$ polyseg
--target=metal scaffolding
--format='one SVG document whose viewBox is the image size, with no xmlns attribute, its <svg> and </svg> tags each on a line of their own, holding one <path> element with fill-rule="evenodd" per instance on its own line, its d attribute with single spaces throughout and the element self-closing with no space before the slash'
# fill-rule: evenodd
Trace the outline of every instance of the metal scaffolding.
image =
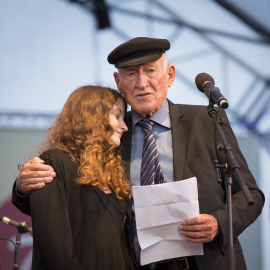
<svg viewBox="0 0 270 270">
<path fill-rule="evenodd" d="M 238 8 L 226 1 L 219 0 L 211 1 L 213 4 L 218 5 L 228 13 L 234 16 L 253 31 L 254 35 L 239 34 L 232 31 L 221 29 L 216 29 L 214 22 L 212 27 L 206 27 L 193 23 L 177 11 L 177 9 L 170 5 L 170 1 L 150 0 L 138 1 L 138 5 L 143 5 L 142 8 L 134 9 L 134 5 L 128 6 L 135 1 L 123 0 L 114 1 L 96 0 L 66 0 L 74 4 L 79 5 L 96 18 L 96 32 L 106 29 L 119 38 L 124 42 L 132 37 L 126 24 L 118 22 L 123 16 L 145 21 L 146 31 L 150 37 L 155 25 L 155 24 L 169 26 L 175 31 L 170 31 L 167 38 L 171 41 L 171 47 L 174 47 L 174 43 L 181 38 L 182 33 L 187 30 L 205 44 L 204 49 L 199 49 L 195 52 L 178 55 L 178 52 L 171 52 L 168 55 L 168 60 L 177 66 L 176 79 L 190 88 L 194 89 L 194 80 L 187 76 L 179 66 L 192 61 L 201 61 L 202 58 L 206 59 L 218 53 L 222 64 L 218 67 L 222 70 L 223 82 L 229 81 L 231 74 L 231 69 L 227 66 L 232 63 L 242 69 L 252 78 L 248 84 L 240 91 L 236 101 L 231 103 L 227 111 L 233 118 L 232 124 L 240 126 L 255 136 L 257 136 L 267 148 L 270 152 L 270 74 L 264 74 L 251 63 L 232 50 L 231 47 L 227 47 L 225 41 L 223 45 L 222 40 L 229 40 L 235 42 L 245 43 L 258 48 L 262 47 L 270 50 L 270 32 Z M 43 128 L 49 124 L 53 116 L 52 114 L 41 114 L 9 113 L 1 111 L 0 114 L 0 126 L 9 128 L 16 127 L 31 128 L 38 129 Z M 225 89 L 229 96 L 233 96 L 234 89 L 229 88 Z M 93 49 L 100 54 L 98 41 Z M 99 82 L 98 74 L 96 75 Z"/>
</svg>

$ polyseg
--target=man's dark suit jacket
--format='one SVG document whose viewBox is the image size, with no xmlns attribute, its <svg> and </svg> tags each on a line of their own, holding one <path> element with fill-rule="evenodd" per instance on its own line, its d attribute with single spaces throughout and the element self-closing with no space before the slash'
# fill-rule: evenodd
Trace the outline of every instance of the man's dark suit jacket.
<svg viewBox="0 0 270 270">
<path fill-rule="evenodd" d="M 214 126 L 212 119 L 208 116 L 207 107 L 205 106 L 182 105 L 174 104 L 169 101 L 169 106 L 172 132 L 173 154 L 174 182 L 196 176 L 198 183 L 198 193 L 200 213 L 213 215 L 217 220 L 222 233 L 221 237 L 217 237 L 210 243 L 204 244 L 204 256 L 194 256 L 199 270 L 227 270 L 227 248 L 228 240 L 227 219 L 225 190 L 224 185 L 217 184 L 217 175 L 213 161 L 218 159 L 220 163 L 226 163 L 226 157 L 225 153 L 217 150 L 217 145 L 221 143 L 220 137 Z M 232 199 L 233 227 L 235 255 L 236 259 L 236 269 L 241 270 L 246 269 L 241 247 L 237 237 L 259 216 L 262 210 L 264 202 L 264 196 L 258 187 L 241 152 L 224 110 L 217 107 L 217 117 L 225 119 L 222 127 L 228 142 L 231 146 L 237 162 L 239 163 L 242 175 L 253 197 L 255 204 L 252 206 L 248 206 L 238 183 L 233 174 Z M 128 175 L 130 171 L 131 137 L 132 137 L 132 122 L 131 113 L 127 113 L 125 121 L 128 127 L 128 132 L 124 133 L 122 139 L 123 163 Z"/>
</svg>

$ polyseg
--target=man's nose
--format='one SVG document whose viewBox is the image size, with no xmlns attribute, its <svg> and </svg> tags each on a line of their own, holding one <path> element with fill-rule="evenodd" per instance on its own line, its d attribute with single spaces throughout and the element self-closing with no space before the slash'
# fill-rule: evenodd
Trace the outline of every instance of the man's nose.
<svg viewBox="0 0 270 270">
<path fill-rule="evenodd" d="M 148 85 L 148 78 L 144 73 L 140 73 L 138 76 L 137 80 L 137 84 L 136 86 L 141 89 L 145 89 Z"/>
</svg>

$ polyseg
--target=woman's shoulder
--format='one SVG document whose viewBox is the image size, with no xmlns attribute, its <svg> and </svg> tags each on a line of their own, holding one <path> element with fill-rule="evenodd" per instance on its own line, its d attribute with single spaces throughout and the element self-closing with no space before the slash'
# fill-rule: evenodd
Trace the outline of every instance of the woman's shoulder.
<svg viewBox="0 0 270 270">
<path fill-rule="evenodd" d="M 61 150 L 57 149 L 51 149 L 44 152 L 40 155 L 40 158 L 45 161 L 47 160 L 52 162 L 55 163 L 73 163 L 69 155 L 65 152 Z"/>
<path fill-rule="evenodd" d="M 57 149 L 51 149 L 49 150 L 48 150 L 44 152 L 39 156 L 42 157 L 46 158 L 57 157 L 63 157 L 63 159 L 66 155 L 68 158 L 68 153 L 65 152 L 61 150 Z"/>
<path fill-rule="evenodd" d="M 68 154 L 68 153 L 58 149 L 51 149 L 42 153 L 40 156 L 41 159 L 44 160 L 44 164 L 48 165 L 53 167 L 55 171 L 58 176 L 59 177 L 63 179 L 72 177 L 77 177 L 77 165 L 73 162 Z"/>
</svg>

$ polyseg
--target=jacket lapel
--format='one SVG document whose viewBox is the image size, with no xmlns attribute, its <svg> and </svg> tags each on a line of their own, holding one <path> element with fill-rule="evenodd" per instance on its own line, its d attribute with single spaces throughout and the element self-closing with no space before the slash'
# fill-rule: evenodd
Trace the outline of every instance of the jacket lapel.
<svg viewBox="0 0 270 270">
<path fill-rule="evenodd" d="M 182 106 L 177 104 L 177 105 L 174 104 L 168 100 L 169 104 L 170 115 L 171 123 L 172 134 L 173 156 L 174 179 L 174 181 L 176 181 L 183 180 L 184 174 L 184 170 L 185 158 L 188 128 L 188 122 L 184 117 L 184 111 L 182 110 Z"/>
<path fill-rule="evenodd" d="M 131 180 L 130 179 L 130 162 L 131 152 L 132 134 L 132 121 L 131 112 L 127 112 L 125 119 L 125 122 L 128 128 L 128 131 L 123 133 L 123 135 L 121 141 L 121 148 L 122 166 L 126 174 L 127 179 Z"/>
</svg>

